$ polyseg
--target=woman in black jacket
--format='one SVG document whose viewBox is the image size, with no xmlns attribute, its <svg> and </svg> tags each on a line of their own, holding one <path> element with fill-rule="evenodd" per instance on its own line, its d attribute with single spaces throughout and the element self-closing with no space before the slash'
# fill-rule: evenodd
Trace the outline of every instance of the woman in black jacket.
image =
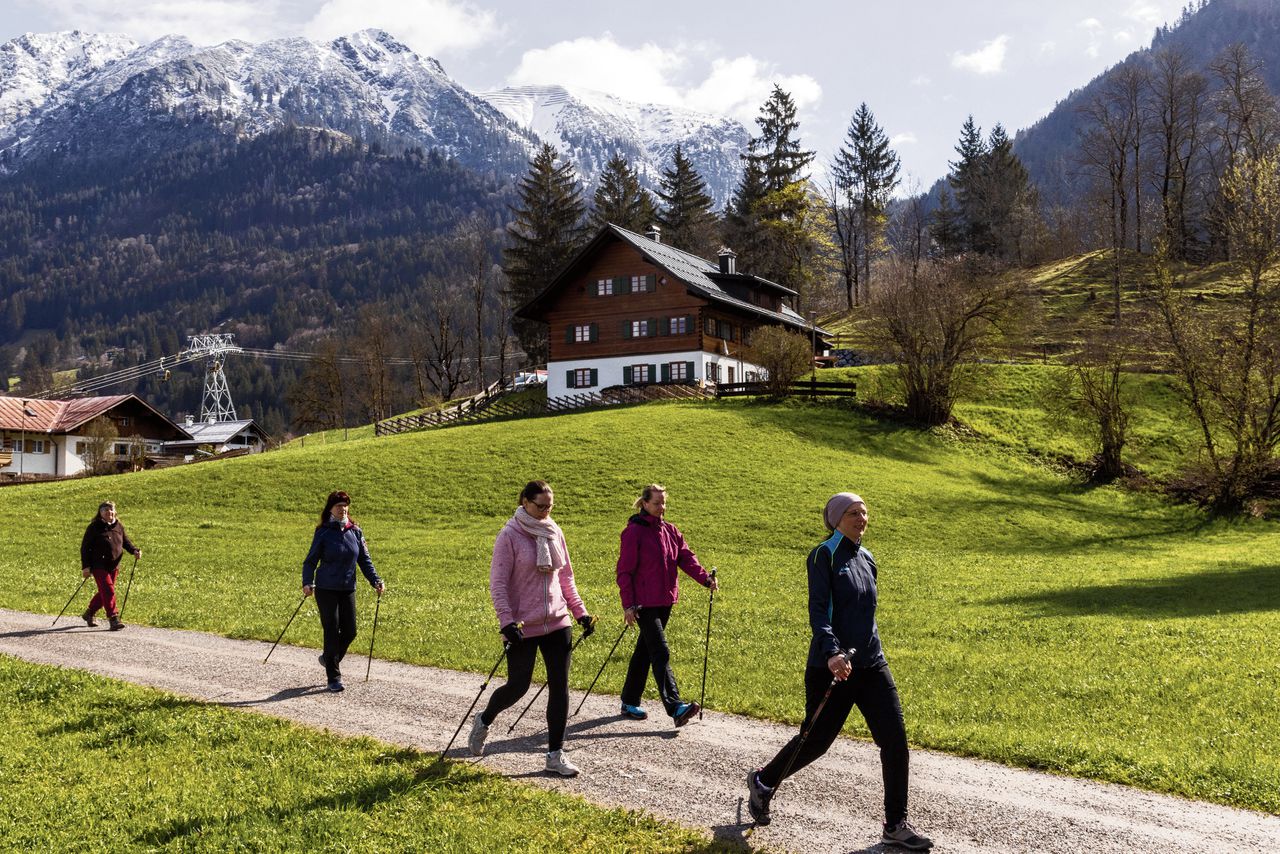
<svg viewBox="0 0 1280 854">
<path fill-rule="evenodd" d="M 381 597 L 385 589 L 385 583 L 376 572 L 361 530 L 349 515 L 350 498 L 346 492 L 336 491 L 329 494 L 309 551 L 303 563 L 302 589 L 304 597 L 314 594 L 324 634 L 324 650 L 319 658 L 326 671 L 328 690 L 335 692 L 344 691 L 339 664 L 357 633 L 355 602 L 356 579 L 355 572 L 358 567 Z"/>
<path fill-rule="evenodd" d="M 81 543 L 82 576 L 86 578 L 92 575 L 97 586 L 97 591 L 82 617 L 89 627 L 97 626 L 94 617 L 99 608 L 104 608 L 110 623 L 110 630 L 115 631 L 125 628 L 119 617 L 115 593 L 115 583 L 119 565 L 125 550 L 140 560 L 142 552 L 129 539 L 122 524 L 117 517 L 115 504 L 108 500 L 100 504 L 97 514 L 87 527 Z"/>
<path fill-rule="evenodd" d="M 875 618 L 877 603 L 877 567 L 872 554 L 861 545 L 869 518 L 866 503 L 856 494 L 845 492 L 831 497 L 824 508 L 824 523 L 831 536 L 810 552 L 807 562 L 809 619 L 812 637 L 804 678 L 807 711 L 799 732 L 766 766 L 748 773 L 748 809 L 756 824 L 770 824 L 770 803 L 774 790 L 782 781 L 824 754 L 836 739 L 854 705 L 858 707 L 880 752 L 884 785 L 885 818 L 881 843 L 926 851 L 933 842 L 915 831 L 907 819 L 909 755 L 903 713 L 897 689 L 882 651 Z"/>
</svg>

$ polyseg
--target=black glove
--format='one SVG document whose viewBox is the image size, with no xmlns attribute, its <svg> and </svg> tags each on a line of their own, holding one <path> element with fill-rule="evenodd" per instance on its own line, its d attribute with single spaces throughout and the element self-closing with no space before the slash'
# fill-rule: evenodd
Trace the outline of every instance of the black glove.
<svg viewBox="0 0 1280 854">
<path fill-rule="evenodd" d="M 582 629 L 582 638 L 588 638 L 594 633 L 596 620 L 594 617 L 588 614 L 581 617 L 576 620 Z"/>
<path fill-rule="evenodd" d="M 508 643 L 513 644 L 517 643 L 523 639 L 523 633 L 520 625 L 514 622 L 502 627 L 501 633 L 506 639 Z"/>
</svg>

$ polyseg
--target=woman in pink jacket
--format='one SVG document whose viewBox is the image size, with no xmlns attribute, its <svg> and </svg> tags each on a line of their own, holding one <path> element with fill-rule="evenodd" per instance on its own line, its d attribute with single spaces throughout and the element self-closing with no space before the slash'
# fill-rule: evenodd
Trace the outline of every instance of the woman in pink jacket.
<svg viewBox="0 0 1280 854">
<path fill-rule="evenodd" d="M 669 662 L 670 653 L 665 634 L 671 611 L 678 598 L 678 568 L 703 586 L 718 590 L 718 582 L 705 571 L 677 528 L 664 520 L 667 493 L 663 486 L 652 484 L 645 487 L 633 506 L 640 512 L 631 516 L 622 534 L 616 576 L 627 625 L 637 624 L 641 632 L 629 665 L 621 696 L 621 715 L 642 721 L 648 714 L 639 706 L 651 667 L 664 708 L 678 728 L 701 711 L 698 702 L 682 702 Z"/>
<path fill-rule="evenodd" d="M 475 716 L 468 743 L 472 754 L 481 756 L 488 731 L 499 713 L 517 703 L 529 688 L 537 652 L 541 651 L 547 675 L 548 699 L 546 716 L 549 742 L 545 770 L 562 776 L 575 777 L 580 771 L 564 756 L 563 745 L 569 703 L 568 676 L 571 654 L 571 628 L 575 618 L 587 637 L 594 631 L 593 623 L 577 591 L 563 533 L 550 516 L 555 498 L 549 485 L 542 480 L 529 482 L 520 494 L 520 505 L 497 536 L 490 569 L 490 593 L 507 650 L 508 681 L 494 692 L 485 710 Z"/>
</svg>

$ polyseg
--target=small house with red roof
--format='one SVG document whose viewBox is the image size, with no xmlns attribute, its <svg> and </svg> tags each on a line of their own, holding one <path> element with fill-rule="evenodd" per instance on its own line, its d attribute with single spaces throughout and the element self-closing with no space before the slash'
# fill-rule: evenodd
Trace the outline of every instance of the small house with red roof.
<svg viewBox="0 0 1280 854">
<path fill-rule="evenodd" d="M 192 435 L 134 394 L 57 400 L 27 399 L 0 395 L 0 472 L 5 475 L 36 475 L 57 477 L 78 474 L 86 468 L 82 457 L 89 439 L 87 433 L 90 423 L 99 418 L 107 418 L 114 426 L 118 436 L 110 450 L 112 456 L 121 457 L 162 452 L 165 442 L 191 439 Z"/>
<path fill-rule="evenodd" d="M 797 292 L 780 284 L 736 270 L 736 255 L 725 248 L 715 263 L 661 242 L 656 228 L 644 236 L 608 223 L 539 295 L 518 310 L 518 316 L 547 323 L 549 328 L 548 399 L 611 387 L 668 383 L 711 384 L 762 380 L 765 373 L 750 346 L 752 332 L 764 325 L 776 325 L 803 335 L 818 348 L 830 334 L 810 324 L 792 308 Z"/>
</svg>

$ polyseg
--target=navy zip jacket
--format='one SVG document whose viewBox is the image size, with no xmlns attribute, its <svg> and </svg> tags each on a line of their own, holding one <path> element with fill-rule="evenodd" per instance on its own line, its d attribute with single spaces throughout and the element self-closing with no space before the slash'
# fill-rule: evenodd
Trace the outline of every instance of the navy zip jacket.
<svg viewBox="0 0 1280 854">
<path fill-rule="evenodd" d="M 303 563 L 302 585 L 328 590 L 352 592 L 356 589 L 356 572 L 357 565 L 372 585 L 377 586 L 381 580 L 375 569 L 363 537 L 361 529 L 353 524 L 344 527 L 337 520 L 331 520 L 316 528 L 310 549 Z"/>
<path fill-rule="evenodd" d="M 826 669 L 828 659 L 843 650 L 856 649 L 850 664 L 858 668 L 878 667 L 885 664 L 875 620 L 877 601 L 877 567 L 870 552 L 838 531 L 808 554 L 807 563 L 810 623 L 813 634 L 807 666 Z"/>
</svg>

